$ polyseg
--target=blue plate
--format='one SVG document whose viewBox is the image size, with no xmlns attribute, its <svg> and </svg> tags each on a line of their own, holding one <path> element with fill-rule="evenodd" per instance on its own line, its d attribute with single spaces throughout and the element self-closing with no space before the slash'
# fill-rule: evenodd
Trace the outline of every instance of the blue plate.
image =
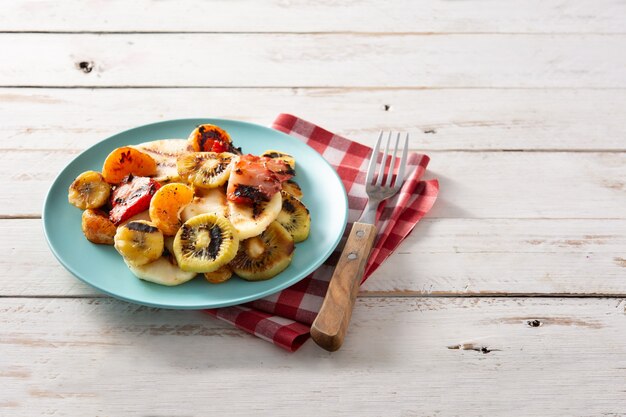
<svg viewBox="0 0 626 417">
<path fill-rule="evenodd" d="M 72 161 L 56 178 L 47 195 L 43 211 L 44 231 L 51 250 L 63 266 L 81 280 L 103 292 L 120 299 L 148 306 L 177 309 L 215 308 L 243 303 L 270 295 L 294 284 L 312 272 L 328 258 L 341 239 L 347 220 L 348 207 L 346 194 L 340 179 L 332 167 L 314 150 L 293 137 L 263 126 L 236 121 L 219 119 L 181 119 L 147 125 L 121 132 L 89 148 Z M 250 282 L 235 277 L 222 284 L 214 285 L 207 282 L 200 276 L 180 286 L 170 287 L 162 286 L 137 279 L 125 265 L 122 259 L 112 246 L 93 244 L 86 240 L 81 230 L 81 211 L 67 202 L 67 190 L 72 181 L 82 172 L 88 170 L 100 171 L 105 158 L 114 149 L 121 146 L 160 139 L 186 138 L 197 124 L 212 123 L 224 128 L 231 136 L 236 146 L 241 146 L 245 153 L 259 154 L 268 149 L 276 149 L 292 155 L 296 158 L 297 172 L 296 179 L 304 193 L 303 201 L 311 212 L 311 227 L 309 239 L 296 245 L 292 262 L 286 270 L 268 281 Z"/>
</svg>

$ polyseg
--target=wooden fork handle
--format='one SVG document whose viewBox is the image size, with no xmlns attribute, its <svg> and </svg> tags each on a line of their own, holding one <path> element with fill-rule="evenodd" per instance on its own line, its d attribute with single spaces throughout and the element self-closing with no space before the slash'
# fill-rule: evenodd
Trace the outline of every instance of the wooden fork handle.
<svg viewBox="0 0 626 417">
<path fill-rule="evenodd" d="M 336 351 L 341 347 L 350 321 L 356 297 L 368 258 L 376 236 L 376 227 L 371 224 L 355 222 L 353 226 L 332 277 L 322 307 L 311 328 L 311 335 L 314 341 L 321 347 L 329 351 Z"/>
</svg>

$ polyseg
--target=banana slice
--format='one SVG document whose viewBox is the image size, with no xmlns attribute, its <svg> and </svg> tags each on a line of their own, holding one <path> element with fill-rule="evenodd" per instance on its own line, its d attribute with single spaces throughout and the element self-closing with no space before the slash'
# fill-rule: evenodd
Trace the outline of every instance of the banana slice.
<svg viewBox="0 0 626 417">
<path fill-rule="evenodd" d="M 281 191 L 282 199 L 282 208 L 276 220 L 291 234 L 296 243 L 306 240 L 309 234 L 311 221 L 309 211 L 305 205 L 299 200 L 285 191 Z"/>
<path fill-rule="evenodd" d="M 237 255 L 229 264 L 235 274 L 246 280 L 252 281 L 265 280 L 273 277 L 284 270 L 290 264 L 294 251 L 294 241 L 288 231 L 277 222 L 272 222 L 267 229 L 260 235 L 241 242 Z"/>
<path fill-rule="evenodd" d="M 236 254 L 239 246 L 239 240 L 233 226 L 227 218 L 213 213 L 194 216 L 184 223 L 177 233 L 174 241 L 173 250 L 180 268 L 185 271 L 202 272 L 213 272 L 232 260 Z"/>
<path fill-rule="evenodd" d="M 162 232 L 152 223 L 144 220 L 139 220 L 126 223 L 124 226 L 119 226 L 114 237 L 114 245 L 116 249 L 124 258 L 127 263 L 136 266 L 141 266 L 156 260 L 163 254 L 164 240 Z"/>
<path fill-rule="evenodd" d="M 197 215 L 207 213 L 214 213 L 228 218 L 228 209 L 225 191 L 221 188 L 215 188 L 206 190 L 200 189 L 196 189 L 196 195 L 193 199 L 181 212 L 181 219 L 184 222 Z"/>
<path fill-rule="evenodd" d="M 88 209 L 82 212 L 81 224 L 82 230 L 86 238 L 90 241 L 97 244 L 101 244 L 114 245 L 114 236 L 116 233 L 116 227 L 110 220 L 107 214 L 100 210 Z"/>
<path fill-rule="evenodd" d="M 93 171 L 87 171 L 80 174 L 71 184 L 68 191 L 68 201 L 73 205 L 80 209 L 93 209 L 98 208 L 107 203 L 110 195 L 111 187 L 100 173 Z"/>
<path fill-rule="evenodd" d="M 174 286 L 182 284 L 196 277 L 197 273 L 195 272 L 186 272 L 181 270 L 176 263 L 174 256 L 162 256 L 155 261 L 139 266 L 133 265 L 127 262 L 127 265 L 133 274 L 140 279 L 162 285 L 169 286 Z"/>
<path fill-rule="evenodd" d="M 268 202 L 255 203 L 251 206 L 228 201 L 229 220 L 235 228 L 239 237 L 241 240 L 256 236 L 260 234 L 276 219 L 282 208 L 282 200 L 281 193 L 277 192 L 271 198 Z"/>
<path fill-rule="evenodd" d="M 225 265 L 213 272 L 204 273 L 204 276 L 207 281 L 213 284 L 216 284 L 224 282 L 228 280 L 232 277 L 233 273 L 232 269 L 227 265 Z"/>
<path fill-rule="evenodd" d="M 135 148 L 147 154 L 153 158 L 156 163 L 156 172 L 154 175 L 154 179 L 160 182 L 170 182 L 180 180 L 176 165 L 177 158 L 193 151 L 186 139 L 166 139 L 147 142 L 133 146 Z"/>
<path fill-rule="evenodd" d="M 220 153 L 208 152 L 195 152 L 180 157 L 177 161 L 177 167 L 180 177 L 197 187 L 204 188 L 213 188 L 218 187 L 226 183 L 229 178 L 232 166 L 235 159 L 235 155 L 227 152 Z"/>
</svg>

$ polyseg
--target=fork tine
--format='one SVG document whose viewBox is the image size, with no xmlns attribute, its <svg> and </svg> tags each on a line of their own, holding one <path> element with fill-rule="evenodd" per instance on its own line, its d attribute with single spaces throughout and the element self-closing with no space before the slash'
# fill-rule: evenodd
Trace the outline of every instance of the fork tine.
<svg viewBox="0 0 626 417">
<path fill-rule="evenodd" d="M 394 187 L 395 189 L 399 189 L 402 185 L 404 181 L 404 178 L 406 166 L 408 150 L 409 135 L 407 132 L 405 139 L 405 141 L 401 159 L 399 168 L 398 173 Z"/>
<path fill-rule="evenodd" d="M 400 133 L 398 132 L 397 137 L 396 135 L 395 146 L 393 152 L 391 155 L 391 159 L 388 177 L 387 181 L 385 182 L 385 186 L 390 187 L 392 186 L 392 183 L 394 171 L 395 166 L 396 156 L 398 149 L 399 141 L 400 137 Z M 397 178 L 396 181 L 397 183 Z"/>
<path fill-rule="evenodd" d="M 390 131 L 388 136 L 387 139 L 384 153 L 381 161 L 381 165 L 379 171 L 378 177 L 375 185 L 379 186 L 383 183 L 382 182 L 384 175 L 387 157 L 389 149 L 390 141 L 392 132 Z"/>
<path fill-rule="evenodd" d="M 366 185 L 370 185 L 373 181 L 374 174 L 377 161 L 377 156 L 379 152 L 381 140 L 383 135 L 383 131 L 381 130 L 375 146 L 370 157 L 368 169 L 366 176 Z"/>
</svg>

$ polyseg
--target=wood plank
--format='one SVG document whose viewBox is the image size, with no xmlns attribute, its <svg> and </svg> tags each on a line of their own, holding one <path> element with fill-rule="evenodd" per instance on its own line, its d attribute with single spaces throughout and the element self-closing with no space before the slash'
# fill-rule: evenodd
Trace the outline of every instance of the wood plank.
<svg viewBox="0 0 626 417">
<path fill-rule="evenodd" d="M 2 149 L 59 149 L 82 150 L 111 135 L 136 126 L 163 120 L 201 116 L 242 120 L 269 125 L 279 112 L 286 111 L 319 124 L 339 134 L 372 145 L 380 129 L 411 132 L 412 147 L 424 150 L 488 150 L 517 149 L 610 150 L 626 150 L 626 124 L 622 123 L 626 106 L 626 90 L 613 90 L 453 89 L 420 90 L 394 89 L 385 90 L 357 89 L 98 89 L 6 89 L 0 89 L 0 114 L 9 114 L 0 127 Z"/>
<path fill-rule="evenodd" d="M 626 256 L 623 249 L 626 245 L 626 220 L 508 220 L 424 219 L 392 256 L 362 287 L 361 295 L 404 295 L 549 294 L 556 295 L 591 294 L 626 295 Z M 0 234 L 5 237 L 0 243 L 0 252 L 6 255 L 0 261 L 0 296 L 102 296 L 99 292 L 77 280 L 58 263 L 46 245 L 42 232 L 41 221 L 36 219 L 10 220 L 0 220 Z"/>
<path fill-rule="evenodd" d="M 104 35 L 56 34 L 2 34 L 0 38 L 0 50 L 12 57 L 11 64 L 0 67 L 0 86 L 132 86 L 279 87 L 454 87 L 593 87 L 597 88 L 626 87 L 626 54 L 621 53 L 626 47 L 626 35 L 434 35 L 300 34 L 114 34 Z M 81 67 L 81 62 L 92 62 Z"/>
<path fill-rule="evenodd" d="M 130 2 L 119 0 L 103 2 L 98 0 L 61 2 L 34 0 L 4 3 L 0 15 L 0 31 L 132 31 L 269 32 L 324 32 L 347 31 L 384 32 L 507 32 L 559 32 L 578 33 L 583 32 L 624 33 L 623 17 L 626 12 L 625 3 L 605 0 L 591 2 L 524 0 L 485 3 L 479 1 L 445 2 L 427 0 L 416 3 L 410 0 L 383 2 L 374 0 L 344 1 L 303 1 L 241 0 L 236 2 L 225 0 L 212 1 L 190 0 L 171 2 L 143 0 Z"/>
<path fill-rule="evenodd" d="M 626 194 L 626 153 L 500 152 L 430 152 L 429 176 L 439 178 L 442 192 L 439 200 L 429 216 L 443 218 L 625 218 Z M 61 150 L 37 150 L 31 151 L 9 150 L 0 153 L 0 216 L 40 215 L 44 198 L 52 181 L 65 165 L 76 156 L 76 152 L 68 152 Z M 91 168 L 99 171 L 102 166 L 98 165 Z"/>
<path fill-rule="evenodd" d="M 525 415 L 559 416 L 568 415 L 621 415 L 626 406 L 624 371 L 626 364 L 626 318 L 623 299 L 433 299 L 387 298 L 358 300 L 353 322 L 343 349 L 331 355 L 310 342 L 293 355 L 198 312 L 156 310 L 108 300 L 62 300 L 4 299 L 0 311 L 0 377 L 6 382 L 0 392 L 0 406 L 10 415 L 28 416 L 60 413 L 70 409 L 72 415 L 204 415 L 208 409 L 215 415 L 249 416 L 251 412 L 260 416 L 292 416 L 296 408 L 301 416 L 342 415 L 380 416 L 469 415 L 509 416 L 522 410 Z"/>
</svg>

